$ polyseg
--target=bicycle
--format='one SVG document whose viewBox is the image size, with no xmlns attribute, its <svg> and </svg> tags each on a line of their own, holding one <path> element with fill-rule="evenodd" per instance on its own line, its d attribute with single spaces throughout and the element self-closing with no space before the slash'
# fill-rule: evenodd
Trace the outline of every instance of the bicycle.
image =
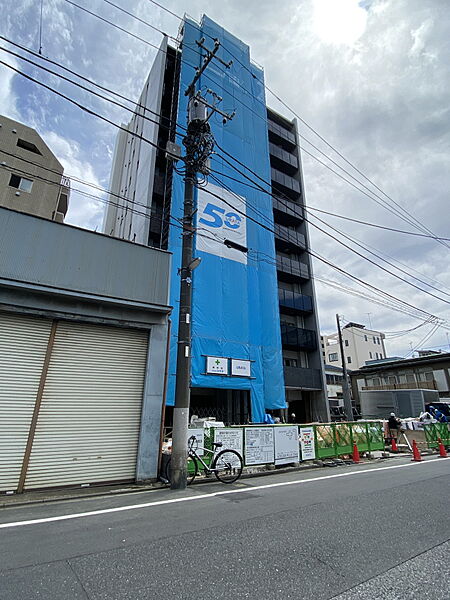
<svg viewBox="0 0 450 600">
<path fill-rule="evenodd" d="M 194 446 L 197 441 L 196 436 L 191 436 L 188 441 L 188 457 L 187 480 L 188 486 L 192 483 L 199 472 L 199 461 L 207 478 L 213 473 L 218 480 L 223 483 L 233 483 L 238 480 L 242 473 L 243 467 L 243 460 L 240 454 L 236 450 L 230 449 L 223 449 L 216 454 L 217 450 L 223 446 L 223 442 L 213 442 L 214 450 L 201 447 L 203 451 L 213 455 L 211 467 L 197 454 L 198 444 L 195 449 Z M 171 467 L 171 458 L 166 463 L 166 479 L 170 483 Z"/>
</svg>

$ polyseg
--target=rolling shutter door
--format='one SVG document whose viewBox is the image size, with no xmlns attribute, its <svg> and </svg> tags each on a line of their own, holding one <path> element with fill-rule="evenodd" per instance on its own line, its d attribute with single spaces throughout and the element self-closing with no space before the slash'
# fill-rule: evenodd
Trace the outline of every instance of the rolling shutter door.
<svg viewBox="0 0 450 600">
<path fill-rule="evenodd" d="M 11 491 L 17 488 L 34 407 L 52 323 L 48 320 L 9 313 L 0 312 L 0 491 Z"/>
<path fill-rule="evenodd" d="M 134 479 L 135 473 L 148 342 L 148 332 L 135 330 L 60 321 L 57 329 L 25 485 L 25 489 L 97 482 Z"/>
</svg>

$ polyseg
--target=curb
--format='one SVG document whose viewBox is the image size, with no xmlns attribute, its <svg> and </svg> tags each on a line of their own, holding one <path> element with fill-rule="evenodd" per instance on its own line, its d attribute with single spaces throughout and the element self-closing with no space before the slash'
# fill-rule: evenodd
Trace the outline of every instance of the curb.
<svg viewBox="0 0 450 600">
<path fill-rule="evenodd" d="M 138 485 L 133 483 L 134 487 L 97 491 L 99 492 L 87 493 L 94 488 L 79 488 L 71 495 L 63 495 L 44 498 L 22 499 L 16 501 L 6 502 L 0 502 L 0 509 L 4 509 L 56 502 L 94 498 L 117 495 L 146 492 L 150 492 L 169 488 L 163 483 L 158 481 L 153 483 Z M 321 464 L 311 463 L 293 467 L 288 467 L 252 472 L 243 472 L 240 479 L 248 479 L 258 477 L 265 477 L 277 474 L 284 474 L 310 470 L 342 466 L 352 466 L 348 464 Z M 353 466 L 365 465 L 379 461 L 383 461 L 392 458 L 399 458 L 403 454 L 395 454 L 388 457 L 377 458 L 369 460 L 363 460 L 358 463 L 352 463 Z M 193 486 L 216 482 L 209 478 L 194 481 Z M 17 498 L 17 495 L 12 495 L 13 498 Z"/>
</svg>

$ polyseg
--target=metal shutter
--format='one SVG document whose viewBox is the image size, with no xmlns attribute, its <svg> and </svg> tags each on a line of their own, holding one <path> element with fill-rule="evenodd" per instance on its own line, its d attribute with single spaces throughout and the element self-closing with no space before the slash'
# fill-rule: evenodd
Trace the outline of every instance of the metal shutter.
<svg viewBox="0 0 450 600">
<path fill-rule="evenodd" d="M 51 328 L 51 321 L 10 313 L 0 312 L 0 491 L 11 491 L 17 488 L 38 388 Z"/>
<path fill-rule="evenodd" d="M 117 480 L 134 479 L 135 474 L 148 340 L 148 332 L 121 328 L 66 322 L 60 321 L 58 325 L 26 480 L 24 489 Z"/>
</svg>

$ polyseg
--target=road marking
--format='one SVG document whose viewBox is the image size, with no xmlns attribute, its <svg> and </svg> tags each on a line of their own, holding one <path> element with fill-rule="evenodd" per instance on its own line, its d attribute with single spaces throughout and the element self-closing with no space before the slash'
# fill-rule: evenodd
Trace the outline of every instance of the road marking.
<svg viewBox="0 0 450 600">
<path fill-rule="evenodd" d="M 352 472 L 341 473 L 325 476 L 321 476 L 307 479 L 282 482 L 268 484 L 214 492 L 192 496 L 181 497 L 145 503 L 105 509 L 101 509 L 87 512 L 70 514 L 44 518 L 0 524 L 0 529 L 13 528 L 28 525 L 33 525 L 87 517 L 126 511 L 142 509 L 151 507 L 205 499 L 222 496 L 226 495 L 287 486 L 304 484 L 336 478 L 352 476 L 368 473 L 375 473 L 381 471 L 410 467 L 427 464 L 431 464 L 434 461 L 425 461 L 421 462 L 414 462 L 406 464 L 375 468 L 365 469 Z"/>
</svg>

